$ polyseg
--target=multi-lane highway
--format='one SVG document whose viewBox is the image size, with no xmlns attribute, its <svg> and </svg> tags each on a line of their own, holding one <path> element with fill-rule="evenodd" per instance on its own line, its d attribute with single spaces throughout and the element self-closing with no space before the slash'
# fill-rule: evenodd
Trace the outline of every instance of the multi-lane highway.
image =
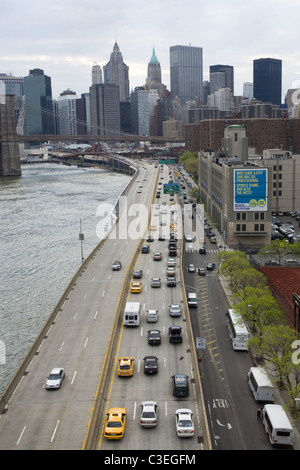
<svg viewBox="0 0 300 470">
<path fill-rule="evenodd" d="M 179 275 L 179 256 L 176 262 L 177 286 L 172 288 L 166 286 L 167 241 L 152 241 L 150 254 L 140 255 L 138 245 L 144 230 L 143 222 L 148 226 L 147 211 L 153 201 L 158 179 L 168 178 L 168 168 L 162 172 L 152 165 L 145 164 L 140 166 L 138 175 L 124 201 L 118 229 L 122 236 L 110 236 L 90 260 L 70 291 L 26 369 L 0 417 L 0 449 L 74 449 L 91 448 L 89 442 L 92 433 L 92 448 L 109 449 L 201 449 L 203 445 L 203 421 L 200 396 L 196 397 L 195 386 L 195 367 L 192 363 L 186 325 L 186 314 Z M 128 279 L 128 268 L 134 264 L 143 270 L 142 292 L 134 295 L 142 303 L 142 320 L 139 328 L 125 329 L 116 320 L 120 304 L 125 297 L 132 298 L 124 281 Z M 154 349 L 159 359 L 159 373 L 155 376 L 146 376 L 143 371 L 143 357 L 153 352 L 154 347 L 147 344 L 147 326 L 144 311 L 149 308 L 156 308 L 159 312 L 159 320 L 156 326 L 161 330 L 162 344 Z M 121 406 L 127 409 L 126 435 L 120 442 L 109 442 L 102 436 L 105 411 L 111 406 Z M 175 409 L 183 406 L 191 408 L 195 416 L 196 434 L 192 439 L 180 440 L 175 433 Z M 159 406 L 159 423 L 155 430 L 140 429 L 139 421 L 139 406 L 141 401 L 150 398 L 156 400 Z M 167 329 L 173 322 L 168 313 L 169 304 L 174 302 L 182 305 L 182 315 L 179 321 L 183 327 L 184 339 L 182 344 L 168 344 Z M 183 372 L 190 376 L 190 395 L 187 400 L 177 400 L 172 396 L 171 374 Z M 120 379 L 116 373 L 116 358 L 121 355 L 132 355 L 135 359 L 134 376 L 128 380 Z M 66 375 L 59 390 L 49 391 L 45 389 L 45 382 L 53 367 L 63 367 Z M 159 289 L 151 288 L 151 276 L 161 276 L 162 285 Z M 154 249 L 163 252 L 163 259 L 154 263 L 152 254 Z M 112 271 L 111 267 L 114 260 L 121 260 L 122 271 Z M 126 225 L 126 229 L 120 226 L 121 221 Z M 103 388 L 104 378 L 108 385 Z"/>
</svg>

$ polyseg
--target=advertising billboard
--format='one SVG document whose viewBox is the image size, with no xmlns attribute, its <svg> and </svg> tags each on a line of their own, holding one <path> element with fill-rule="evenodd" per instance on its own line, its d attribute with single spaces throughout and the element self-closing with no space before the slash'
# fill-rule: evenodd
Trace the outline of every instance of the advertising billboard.
<svg viewBox="0 0 300 470">
<path fill-rule="evenodd" d="M 233 210 L 241 212 L 254 211 L 256 212 L 261 211 L 267 211 L 268 207 L 268 170 L 265 168 L 251 168 L 247 169 L 234 169 L 234 193 Z"/>
</svg>

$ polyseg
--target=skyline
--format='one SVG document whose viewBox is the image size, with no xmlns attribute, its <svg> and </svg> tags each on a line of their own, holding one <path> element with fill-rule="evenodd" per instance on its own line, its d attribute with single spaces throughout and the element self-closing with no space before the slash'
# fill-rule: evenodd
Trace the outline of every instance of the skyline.
<svg viewBox="0 0 300 470">
<path fill-rule="evenodd" d="M 129 0 L 125 3 L 119 0 L 108 6 L 98 0 L 87 0 L 83 3 L 79 0 L 53 0 L 50 5 L 44 0 L 32 0 L 26 3 L 16 0 L 12 3 L 0 0 L 1 13 L 0 22 L 1 43 L 6 45 L 0 54 L 0 72 L 20 76 L 27 76 L 32 68 L 40 68 L 51 78 L 53 99 L 57 99 L 61 92 L 69 88 L 79 96 L 89 91 L 93 63 L 97 63 L 102 67 L 108 63 L 115 42 L 117 42 L 125 63 L 129 68 L 129 83 L 130 91 L 145 84 L 147 69 L 154 48 L 162 69 L 162 81 L 170 90 L 170 47 L 176 45 L 190 45 L 203 48 L 203 80 L 209 80 L 209 66 L 219 64 L 234 66 L 235 95 L 242 95 L 244 82 L 253 82 L 253 60 L 261 58 L 273 58 L 282 60 L 282 103 L 288 88 L 300 88 L 300 52 L 297 45 L 298 33 L 297 14 L 299 10 L 299 0 L 288 0 L 282 4 L 279 0 L 254 1 L 241 5 L 239 0 L 212 0 L 209 5 L 202 5 L 195 0 L 191 0 L 182 8 L 182 2 L 165 0 L 162 5 L 156 0 L 143 6 L 136 0 Z"/>
</svg>

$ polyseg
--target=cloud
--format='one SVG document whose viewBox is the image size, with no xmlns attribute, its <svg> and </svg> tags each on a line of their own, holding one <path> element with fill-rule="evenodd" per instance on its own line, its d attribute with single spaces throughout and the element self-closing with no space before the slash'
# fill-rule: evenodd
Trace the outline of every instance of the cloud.
<svg viewBox="0 0 300 470">
<path fill-rule="evenodd" d="M 119 45 L 124 61 L 129 67 L 130 88 L 143 84 L 147 74 L 147 67 L 154 47 L 162 68 L 163 81 L 169 87 L 169 46 L 179 44 L 203 47 L 204 79 L 209 79 L 209 66 L 218 63 L 233 65 L 235 69 L 235 92 L 241 94 L 243 81 L 252 81 L 253 59 L 263 57 L 271 57 L 283 59 L 283 87 L 286 91 L 299 76 L 300 56 L 298 45 L 298 34 L 299 26 L 297 20 L 299 8 L 298 0 L 254 0 L 250 2 L 215 0 L 209 2 L 169 0 L 145 2 L 134 0 L 116 0 L 108 4 L 102 0 L 37 0 L 8 2 L 0 0 L 0 28 L 3 48 L 0 57 L 0 72 L 11 73 L 20 76 L 27 75 L 30 68 L 40 67 L 52 78 L 53 96 L 57 97 L 63 89 L 70 88 L 79 94 L 87 92 L 91 83 L 91 67 L 96 60 L 102 66 L 108 62 L 115 40 Z"/>
</svg>

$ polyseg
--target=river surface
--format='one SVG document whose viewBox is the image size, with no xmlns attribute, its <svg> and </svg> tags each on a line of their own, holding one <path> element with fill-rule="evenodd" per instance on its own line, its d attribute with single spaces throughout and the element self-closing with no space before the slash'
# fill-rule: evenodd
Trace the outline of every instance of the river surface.
<svg viewBox="0 0 300 470">
<path fill-rule="evenodd" d="M 0 176 L 0 220 L 1 224 L 0 239 L 0 395 L 2 394 L 49 316 L 84 258 L 88 256 L 100 241 L 97 226 L 100 222 L 98 214 L 102 212 L 101 207 L 108 204 L 114 206 L 119 196 L 130 181 L 130 176 L 104 170 L 90 168 L 86 169 L 54 164 L 43 163 L 22 165 L 22 177 L 5 178 Z M 84 235 L 83 243 L 78 239 L 81 230 Z"/>
</svg>

